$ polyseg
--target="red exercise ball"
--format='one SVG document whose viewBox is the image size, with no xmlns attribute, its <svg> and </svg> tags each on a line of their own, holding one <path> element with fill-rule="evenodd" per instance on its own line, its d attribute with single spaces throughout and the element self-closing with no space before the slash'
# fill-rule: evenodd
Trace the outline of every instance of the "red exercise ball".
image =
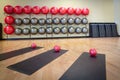
<svg viewBox="0 0 120 80">
<path fill-rule="evenodd" d="M 82 11 L 80 8 L 76 8 L 75 10 L 75 14 L 78 15 L 79 15 L 83 12 Z"/>
<path fill-rule="evenodd" d="M 91 57 L 96 57 L 97 52 L 96 49 L 91 49 L 90 48 L 89 53 Z"/>
<path fill-rule="evenodd" d="M 13 24 L 15 19 L 13 18 L 15 17 L 10 16 L 6 16 L 4 20 L 6 24 Z"/>
<path fill-rule="evenodd" d="M 13 34 L 15 30 L 13 26 L 9 25 L 5 27 L 4 26 L 4 31 L 5 33 L 11 35 L 9 34 Z"/>
<path fill-rule="evenodd" d="M 39 14 L 40 12 L 40 7 L 38 6 L 34 6 L 32 9 L 32 13 L 35 14 Z"/>
<path fill-rule="evenodd" d="M 67 13 L 70 15 L 74 14 L 74 8 L 69 7 L 67 10 Z"/>
<path fill-rule="evenodd" d="M 11 5 L 6 5 L 4 8 L 4 12 L 6 12 L 8 14 L 12 14 L 14 9 Z"/>
<path fill-rule="evenodd" d="M 24 6 L 23 10 L 25 14 L 30 14 L 32 12 L 32 8 L 28 5 Z"/>
<path fill-rule="evenodd" d="M 60 52 L 61 48 L 60 46 L 56 45 L 54 47 L 54 51 L 56 52 Z"/>
<path fill-rule="evenodd" d="M 14 9 L 14 13 L 18 14 L 22 14 L 23 10 L 24 9 L 20 6 L 15 6 Z"/>
<path fill-rule="evenodd" d="M 60 7 L 59 9 L 59 13 L 62 15 L 66 14 L 67 12 L 66 8 L 64 7 Z"/>
<path fill-rule="evenodd" d="M 82 10 L 82 14 L 86 16 L 87 15 L 89 14 L 89 9 L 87 8 L 83 8 Z"/>
<path fill-rule="evenodd" d="M 47 6 L 43 6 L 41 9 L 41 12 L 44 14 L 48 14 L 49 12 L 49 8 Z"/>
<path fill-rule="evenodd" d="M 50 13 L 54 15 L 58 14 L 58 8 L 57 7 L 53 7 L 50 9 Z"/>
</svg>

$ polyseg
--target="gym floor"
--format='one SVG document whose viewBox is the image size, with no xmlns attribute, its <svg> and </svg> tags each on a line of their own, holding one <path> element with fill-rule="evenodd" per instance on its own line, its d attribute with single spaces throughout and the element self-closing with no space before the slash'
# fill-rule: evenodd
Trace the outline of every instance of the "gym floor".
<svg viewBox="0 0 120 80">
<path fill-rule="evenodd" d="M 106 55 L 106 72 L 107 80 L 120 80 L 120 75 L 119 77 L 120 71 L 120 39 L 119 37 L 115 37 L 113 38 L 85 38 L 61 39 L 45 39 L 21 40 L 4 40 L 0 41 L 0 54 L 7 52 L 13 51 L 19 49 L 26 47 L 30 47 L 33 42 L 37 44 L 37 46 L 43 47 L 43 48 L 33 51 L 29 52 L 26 54 L 24 54 L 17 56 L 1 61 L 0 62 L 0 80 L 58 80 L 64 73 L 75 61 L 83 52 L 88 52 L 90 48 L 96 48 L 97 52 Z M 59 45 L 63 49 L 70 50 L 66 52 L 66 53 L 59 57 L 54 60 L 37 71 L 31 75 L 27 75 L 11 70 L 7 68 L 6 67 L 10 65 L 14 64 L 29 58 L 51 49 L 55 46 L 53 45 Z"/>
</svg>

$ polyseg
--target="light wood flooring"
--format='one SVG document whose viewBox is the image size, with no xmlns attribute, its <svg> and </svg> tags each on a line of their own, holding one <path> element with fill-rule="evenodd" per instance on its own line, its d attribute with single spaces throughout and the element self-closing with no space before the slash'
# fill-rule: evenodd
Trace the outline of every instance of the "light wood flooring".
<svg viewBox="0 0 120 80">
<path fill-rule="evenodd" d="M 118 37 L 116 38 L 77 38 L 69 39 L 45 39 L 21 40 L 4 40 L 0 41 L 0 54 L 11 51 L 19 49 L 26 47 L 28 47 L 34 42 L 38 45 L 36 46 L 44 47 L 44 48 L 29 52 L 30 53 L 25 54 L 10 58 L 6 60 L 0 61 L 0 80 L 58 80 L 64 73 L 74 62 L 83 52 L 88 52 L 90 48 L 96 48 L 98 53 L 101 53 L 106 55 L 106 72 L 107 80 L 120 80 L 120 38 Z M 70 50 L 68 52 L 54 60 L 48 64 L 37 71 L 33 74 L 29 76 L 6 68 L 8 66 L 19 62 L 34 56 L 51 49 L 55 46 L 53 45 L 60 45 L 62 49 Z"/>
</svg>

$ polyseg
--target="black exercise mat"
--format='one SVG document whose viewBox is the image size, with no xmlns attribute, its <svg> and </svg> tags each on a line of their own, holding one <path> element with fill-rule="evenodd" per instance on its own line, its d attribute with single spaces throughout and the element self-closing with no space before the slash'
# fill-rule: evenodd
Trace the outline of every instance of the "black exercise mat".
<svg viewBox="0 0 120 80">
<path fill-rule="evenodd" d="M 27 53 L 31 51 L 36 50 L 41 48 L 43 47 L 37 47 L 34 49 L 30 48 L 32 47 L 27 47 L 25 48 L 24 48 L 12 51 L 0 54 L 0 61 L 5 60 L 9 58 L 13 57 Z"/>
<path fill-rule="evenodd" d="M 103 54 L 98 54 L 96 58 L 94 58 L 90 57 L 88 52 L 84 52 L 72 65 L 63 75 L 59 80 L 106 80 L 106 68 L 105 59 L 105 55 Z"/>
<path fill-rule="evenodd" d="M 48 51 L 38 55 L 25 60 L 18 63 L 14 64 L 10 66 L 8 66 L 8 68 L 14 70 L 25 74 L 30 75 L 37 71 L 37 70 L 41 68 L 55 59 L 62 55 L 66 52 L 68 51 L 66 50 L 61 50 L 61 51 L 56 53 L 53 49 Z"/>
</svg>

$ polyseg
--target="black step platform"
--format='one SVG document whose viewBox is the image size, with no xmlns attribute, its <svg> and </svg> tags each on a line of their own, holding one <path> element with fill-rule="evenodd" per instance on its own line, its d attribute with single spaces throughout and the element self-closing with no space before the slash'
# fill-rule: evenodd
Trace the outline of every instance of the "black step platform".
<svg viewBox="0 0 120 80">
<path fill-rule="evenodd" d="M 89 32 L 90 36 L 91 37 L 118 37 L 117 27 L 116 23 L 89 23 L 89 28 L 90 32 L 89 30 L 90 34 Z"/>
<path fill-rule="evenodd" d="M 105 55 L 103 54 L 97 54 L 97 57 L 90 57 L 89 53 L 88 52 L 84 52 L 71 66 L 63 75 L 59 80 L 106 80 L 106 68 Z"/>
<path fill-rule="evenodd" d="M 112 33 L 111 24 L 105 24 L 105 27 L 106 37 L 112 37 Z"/>
<path fill-rule="evenodd" d="M 38 55 L 25 60 L 12 65 L 8 66 L 8 68 L 22 73 L 29 75 L 33 74 L 35 72 L 49 63 L 62 55 L 66 52 L 68 51 L 66 50 L 61 50 L 61 51 L 57 53 L 52 49 L 53 50 L 50 50 L 46 52 L 42 53 Z"/>
<path fill-rule="evenodd" d="M 98 24 L 99 28 L 99 31 L 100 37 L 105 37 L 106 36 L 105 32 L 105 28 L 104 24 Z"/>
<path fill-rule="evenodd" d="M 92 37 L 99 37 L 99 30 L 98 26 L 99 28 L 98 24 L 91 24 L 90 27 L 90 33 Z"/>
<path fill-rule="evenodd" d="M 117 26 L 116 24 L 111 24 L 112 32 L 112 36 L 114 37 L 118 36 L 117 29 L 116 25 Z"/>
</svg>

